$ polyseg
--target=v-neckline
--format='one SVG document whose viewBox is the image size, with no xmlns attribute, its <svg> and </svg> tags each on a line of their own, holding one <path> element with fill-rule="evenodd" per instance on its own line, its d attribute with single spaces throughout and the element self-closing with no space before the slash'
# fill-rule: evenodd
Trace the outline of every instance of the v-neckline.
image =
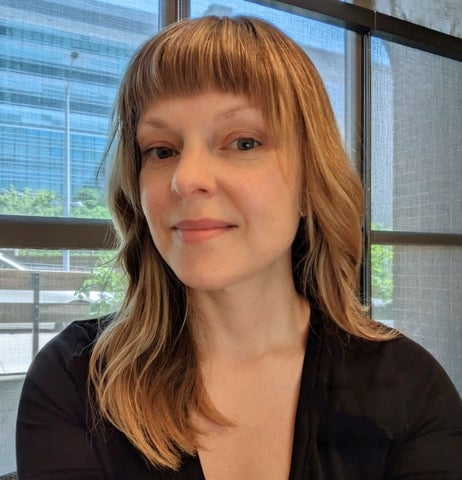
<svg viewBox="0 0 462 480">
<path fill-rule="evenodd" d="M 321 324 L 322 320 L 319 312 L 313 308 L 311 309 L 309 331 L 306 345 L 302 369 L 299 395 L 295 417 L 293 443 L 292 450 L 290 471 L 288 480 L 302 480 L 304 477 L 305 466 L 307 462 L 307 456 L 308 446 L 310 442 L 310 429 L 309 412 L 306 407 L 309 402 L 308 398 L 309 392 L 315 388 L 317 376 L 318 366 L 320 361 L 322 328 Z M 199 455 L 188 457 L 180 471 L 181 477 L 188 480 L 206 480 Z"/>
</svg>

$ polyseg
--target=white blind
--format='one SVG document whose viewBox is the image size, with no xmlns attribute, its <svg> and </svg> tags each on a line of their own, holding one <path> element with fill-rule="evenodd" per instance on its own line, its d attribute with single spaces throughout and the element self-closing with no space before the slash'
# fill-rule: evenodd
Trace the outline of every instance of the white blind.
<svg viewBox="0 0 462 480">
<path fill-rule="evenodd" d="M 462 38 L 462 0 L 353 0 L 341 0 L 346 3 L 350 3 L 373 10 L 429 28 L 444 33 L 457 37 Z"/>
</svg>

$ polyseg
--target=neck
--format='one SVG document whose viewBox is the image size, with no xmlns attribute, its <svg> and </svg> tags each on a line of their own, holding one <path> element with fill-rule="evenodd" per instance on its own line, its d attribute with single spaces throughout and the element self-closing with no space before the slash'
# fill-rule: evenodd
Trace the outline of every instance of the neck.
<svg viewBox="0 0 462 480">
<path fill-rule="evenodd" d="M 199 347 L 201 359 L 221 358 L 225 357 L 236 361 L 254 359 L 272 353 L 296 348 L 304 350 L 308 328 L 310 308 L 307 302 L 299 297 L 292 283 L 283 287 L 269 283 L 256 288 L 249 288 L 243 285 L 226 291 L 202 292 L 192 292 L 192 303 L 197 314 L 193 324 L 193 334 Z"/>
</svg>

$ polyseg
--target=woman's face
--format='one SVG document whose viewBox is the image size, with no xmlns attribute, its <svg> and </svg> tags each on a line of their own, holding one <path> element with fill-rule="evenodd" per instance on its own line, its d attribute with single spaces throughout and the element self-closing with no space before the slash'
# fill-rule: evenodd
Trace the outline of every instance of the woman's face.
<svg viewBox="0 0 462 480">
<path fill-rule="evenodd" d="M 291 258 L 291 246 L 299 224 L 299 175 L 281 171 L 281 163 L 299 163 L 299 158 L 288 158 L 275 147 L 261 110 L 252 105 L 245 96 L 214 91 L 187 97 L 172 97 L 162 98 L 147 105 L 140 118 L 137 128 L 137 138 L 142 154 L 142 165 L 139 181 L 142 207 L 155 245 L 163 258 L 182 282 L 191 288 L 209 290 L 223 289 L 251 281 L 266 281 L 270 278 L 292 279 Z"/>
</svg>

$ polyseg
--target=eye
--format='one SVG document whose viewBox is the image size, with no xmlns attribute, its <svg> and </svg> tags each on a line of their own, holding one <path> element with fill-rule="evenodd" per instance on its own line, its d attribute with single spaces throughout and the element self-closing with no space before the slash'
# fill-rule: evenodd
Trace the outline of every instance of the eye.
<svg viewBox="0 0 462 480">
<path fill-rule="evenodd" d="M 256 147 L 257 146 L 261 145 L 261 143 L 254 139 L 249 137 L 244 137 L 236 140 L 231 143 L 230 146 L 232 148 L 236 148 L 239 150 L 243 151 L 250 150 Z"/>
<path fill-rule="evenodd" d="M 171 148 L 164 146 L 159 146 L 161 147 L 157 147 L 151 148 L 143 152 L 142 156 L 161 160 L 169 158 L 178 154 L 178 152 Z"/>
</svg>

